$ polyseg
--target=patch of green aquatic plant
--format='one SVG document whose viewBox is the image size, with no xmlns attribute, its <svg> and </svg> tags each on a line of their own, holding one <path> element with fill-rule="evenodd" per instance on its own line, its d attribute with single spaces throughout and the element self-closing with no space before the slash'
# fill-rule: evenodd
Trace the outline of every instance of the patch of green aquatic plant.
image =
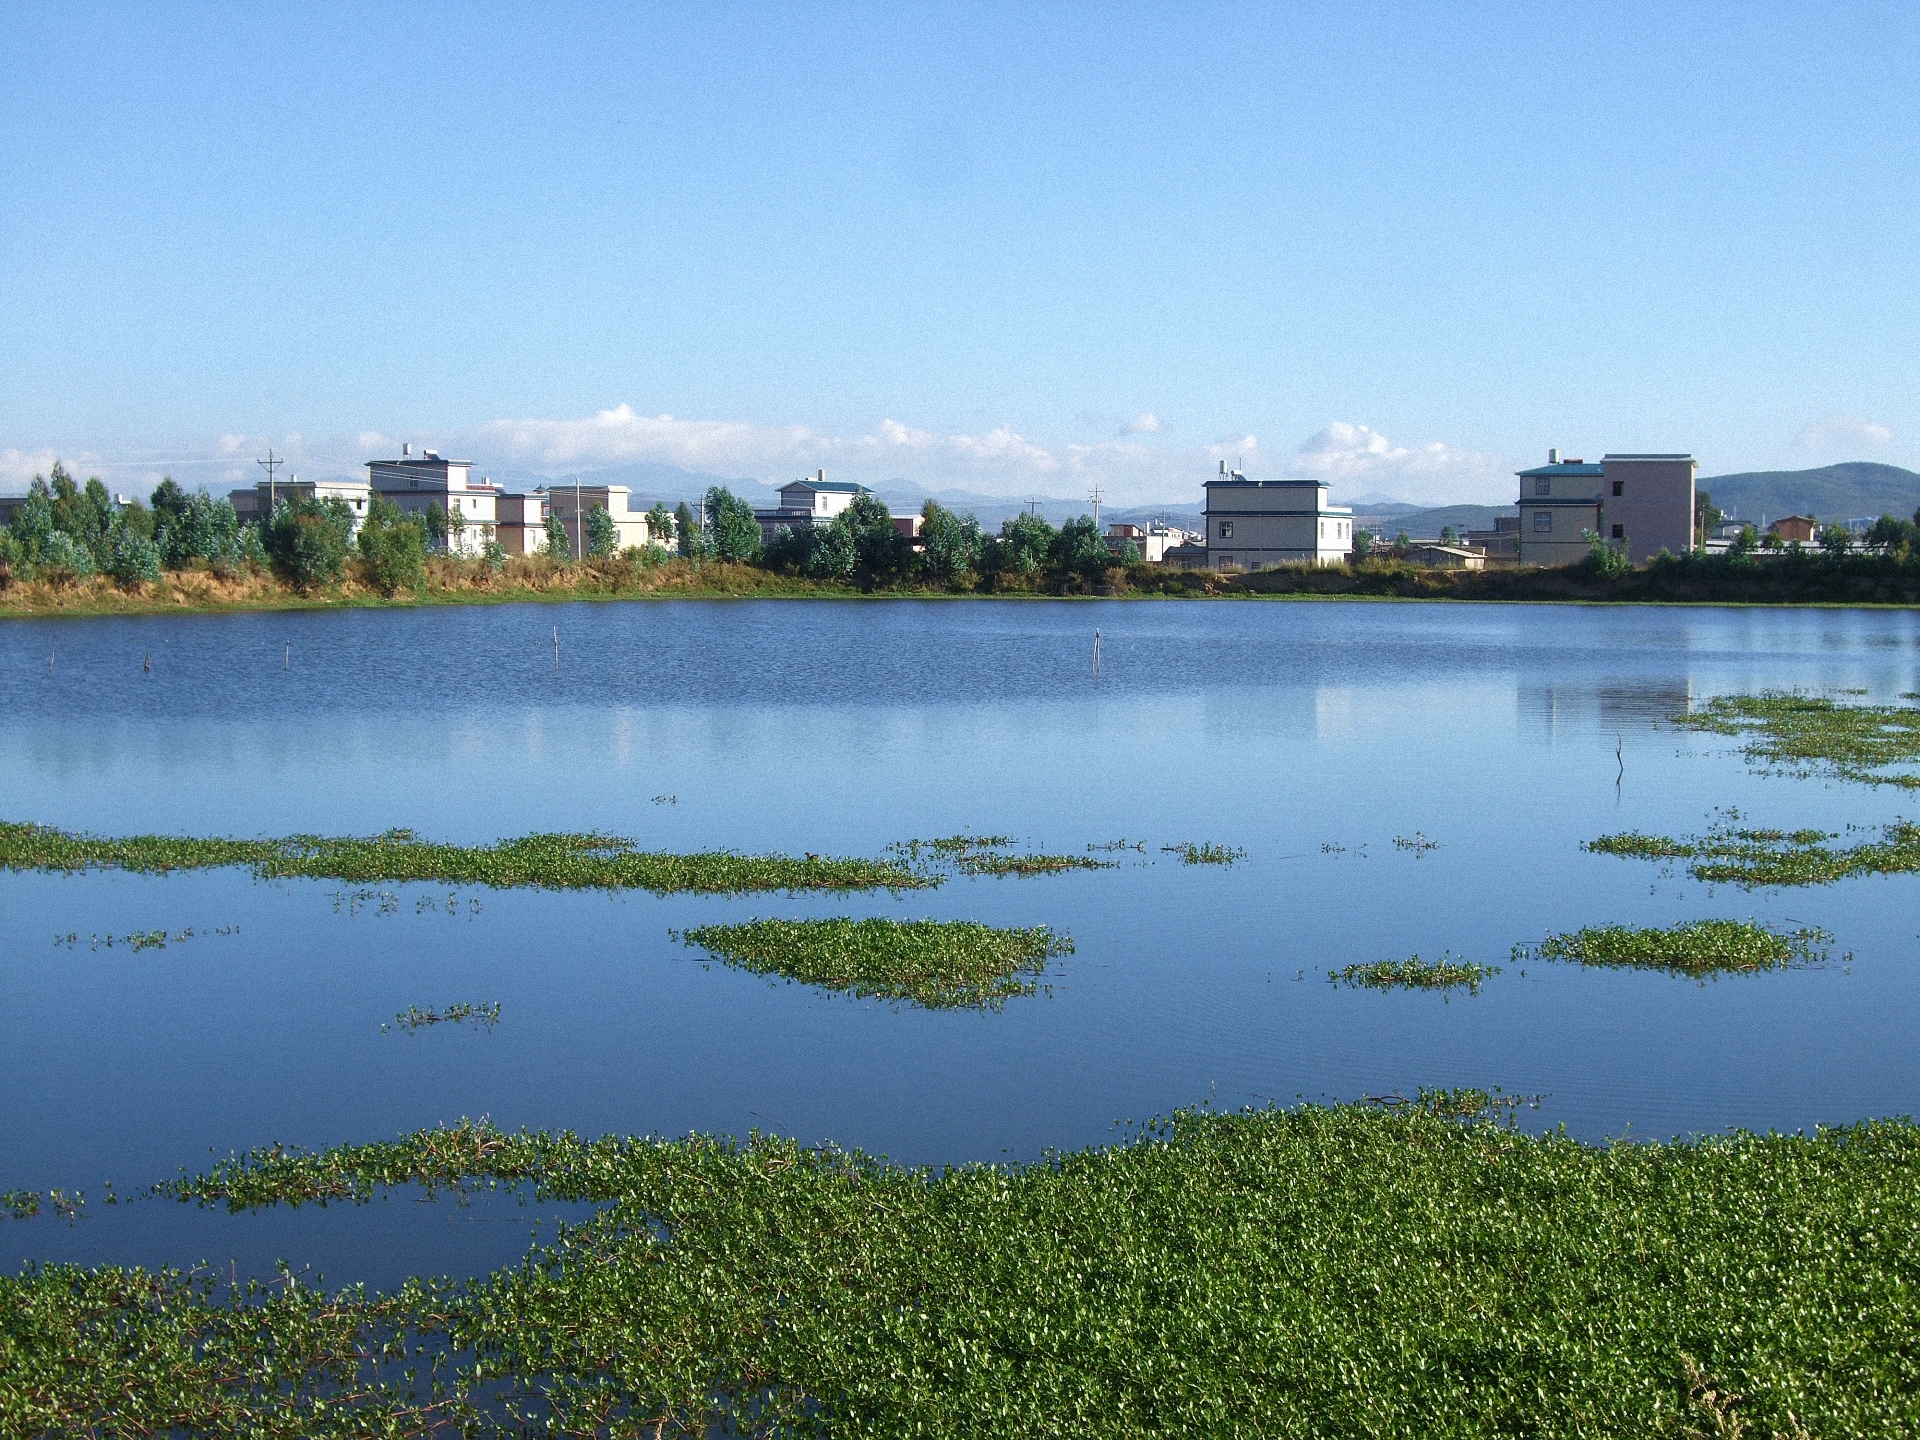
<svg viewBox="0 0 1920 1440">
<path fill-rule="evenodd" d="M 1357 987 L 1377 989 L 1415 988 L 1420 989 L 1447 989 L 1463 986 L 1476 995 L 1481 982 L 1499 972 L 1500 967 L 1453 960 L 1449 952 L 1437 960 L 1424 960 L 1417 953 L 1403 960 L 1391 960 L 1349 965 L 1338 971 L 1329 971 L 1329 980 Z"/>
<path fill-rule="evenodd" d="M 84 1196 L 57 1189 L 42 1192 L 16 1189 L 0 1192 L 0 1211 L 12 1220 L 23 1220 L 35 1218 L 44 1212 L 50 1212 L 64 1219 L 71 1225 L 81 1219 L 85 1204 Z M 0 1402 L 0 1419 L 4 1419 L 6 1414 L 4 1404 Z"/>
<path fill-rule="evenodd" d="M 462 1002 L 439 1009 L 422 1009 L 412 1006 L 395 1016 L 391 1026 L 410 1033 L 431 1026 L 446 1023 L 469 1023 L 478 1028 L 490 1030 L 498 1023 L 501 1012 L 500 1002 L 477 1004 Z M 383 1034 L 391 1027 L 383 1022 L 381 1029 Z"/>
<path fill-rule="evenodd" d="M 673 933 L 687 945 L 702 948 L 729 965 L 866 997 L 907 1000 L 929 1008 L 994 1007 L 1009 997 L 1033 993 L 1050 957 L 1072 952 L 1071 940 L 1044 927 L 996 928 L 969 921 L 900 921 L 886 918 L 842 919 L 757 920 L 739 924 L 711 925 Z"/>
<path fill-rule="evenodd" d="M 1181 855 L 1182 863 L 1188 865 L 1205 864 L 1230 865 L 1245 857 L 1247 852 L 1243 849 L 1209 842 L 1183 842 L 1174 845 L 1162 846 L 1162 852 Z"/>
<path fill-rule="evenodd" d="M 1417 830 L 1412 837 L 1394 835 L 1392 842 L 1396 848 L 1412 852 L 1417 860 L 1428 851 L 1439 847 L 1439 842 L 1433 841 Z"/>
<path fill-rule="evenodd" d="M 1822 775 L 1854 782 L 1920 788 L 1920 774 L 1884 773 L 1887 766 L 1920 761 L 1920 706 L 1877 706 L 1839 703 L 1825 696 L 1770 691 L 1754 695 L 1716 696 L 1696 710 L 1672 716 L 1673 723 L 1684 728 L 1744 738 L 1743 754 L 1758 767 L 1798 775 Z"/>
<path fill-rule="evenodd" d="M 478 1280 L 324 1292 L 289 1276 L 235 1292 L 216 1274 L 47 1265 L 0 1279 L 0 1410 L 18 1433 L 363 1435 L 448 1431 L 663 1436 L 1295 1435 L 1334 1436 L 1680 1436 L 1702 1419 L 1704 1375 L 1749 1435 L 1904 1436 L 1920 1431 L 1920 1379 L 1911 1342 L 1920 1325 L 1920 1129 L 1901 1119 L 1793 1135 L 1738 1133 L 1670 1144 L 1588 1144 L 1490 1121 L 1471 1094 L 1399 1103 L 1176 1115 L 1114 1145 L 1013 1164 L 925 1170 L 778 1137 L 586 1140 L 465 1125 L 313 1154 L 268 1147 L 166 1187 L 164 1194 L 233 1210 L 490 1186 L 601 1208 L 516 1263 Z"/>
<path fill-rule="evenodd" d="M 1571 934 L 1553 935 L 1535 945 L 1516 945 L 1513 959 L 1567 961 L 1589 966 L 1656 969 L 1691 976 L 1762 971 L 1823 962 L 1829 957 L 1823 946 L 1833 943 L 1831 933 L 1813 926 L 1783 933 L 1751 921 L 1708 919 L 1681 923 L 1668 928 L 1638 928 L 1616 925 L 1584 928 Z"/>
<path fill-rule="evenodd" d="M 170 933 L 162 929 L 117 936 L 95 934 L 88 937 L 90 950 L 95 951 L 123 946 L 137 952 L 149 949 L 164 949 L 169 944 L 179 944 L 200 935 L 225 936 L 239 933 L 240 927 L 236 924 L 199 932 L 191 928 Z M 75 948 L 81 939 L 76 931 L 63 935 L 55 935 L 53 944 L 57 947 Z"/>
<path fill-rule="evenodd" d="M 1049 874 L 1082 869 L 1116 868 L 1116 863 L 1078 855 L 1011 853 L 1016 840 L 1006 836 L 961 835 L 928 840 L 909 840 L 889 847 L 889 852 L 899 857 L 904 864 L 929 874 L 955 873 L 972 876 L 1029 875 Z"/>
<path fill-rule="evenodd" d="M 1087 848 L 1089 852 L 1114 853 L 1120 851 L 1133 851 L 1144 853 L 1146 846 L 1145 841 L 1134 841 L 1123 838 L 1112 841 L 1088 844 Z"/>
<path fill-rule="evenodd" d="M 175 870 L 243 866 L 262 878 L 311 877 L 360 883 L 416 881 L 507 887 L 645 889 L 654 893 L 903 889 L 937 886 L 940 879 L 889 860 L 776 855 L 748 856 L 720 850 L 683 854 L 638 851 L 631 840 L 604 834 L 536 834 L 481 847 L 431 843 L 402 828 L 367 838 L 294 837 L 254 841 L 160 836 L 96 837 L 29 823 L 0 822 L 0 869 L 74 872 L 100 867 L 163 873 Z"/>
<path fill-rule="evenodd" d="M 1584 845 L 1591 852 L 1631 858 L 1686 861 L 1687 874 L 1700 881 L 1733 883 L 1743 887 L 1823 885 L 1861 874 L 1897 874 L 1920 870 L 1920 826 L 1901 820 L 1882 828 L 1880 838 L 1849 846 L 1835 846 L 1828 843 L 1841 838 L 1839 833 L 1808 829 L 1793 831 L 1739 827 L 1731 818 L 1700 836 L 1677 839 L 1633 832 L 1601 837 Z"/>
</svg>

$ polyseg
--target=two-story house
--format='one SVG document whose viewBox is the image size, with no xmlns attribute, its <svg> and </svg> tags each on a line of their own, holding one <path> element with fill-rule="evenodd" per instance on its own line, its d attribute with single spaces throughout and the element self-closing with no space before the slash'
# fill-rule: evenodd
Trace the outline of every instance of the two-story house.
<svg viewBox="0 0 1920 1440">
<path fill-rule="evenodd" d="M 1520 472 L 1518 551 L 1522 563 L 1549 566 L 1573 564 L 1587 556 L 1594 535 L 1623 550 L 1634 563 L 1643 563 L 1661 551 L 1681 554 L 1694 547 L 1695 462 L 1689 454 L 1607 454 L 1599 464 L 1561 457 L 1557 449 L 1549 451 L 1548 464 Z"/>
<path fill-rule="evenodd" d="M 450 550 L 467 555 L 479 555 L 496 530 L 499 487 L 487 481 L 473 482 L 470 477 L 471 462 L 444 458 L 431 450 L 423 450 L 419 457 L 413 457 L 410 445 L 404 445 L 401 459 L 367 462 L 370 491 L 409 513 L 424 513 L 437 505 L 449 520 L 447 545 Z"/>
<path fill-rule="evenodd" d="M 1205 541 L 1208 569 L 1257 570 L 1283 564 L 1338 564 L 1345 558 L 1352 545 L 1352 509 L 1328 504 L 1329 485 L 1315 480 L 1251 480 L 1221 463 L 1219 476 L 1205 483 Z"/>
</svg>

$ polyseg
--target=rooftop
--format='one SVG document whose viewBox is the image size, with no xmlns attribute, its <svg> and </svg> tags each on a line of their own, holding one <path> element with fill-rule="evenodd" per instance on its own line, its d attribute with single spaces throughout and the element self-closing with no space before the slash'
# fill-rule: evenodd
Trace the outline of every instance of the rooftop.
<svg viewBox="0 0 1920 1440">
<path fill-rule="evenodd" d="M 809 478 L 793 481 L 779 487 L 782 491 L 793 488 L 804 488 L 814 491 L 849 493 L 871 493 L 866 486 L 850 482 L 831 482 Z"/>
<path fill-rule="evenodd" d="M 1600 463 L 1591 463 L 1580 460 L 1571 460 L 1544 465 L 1515 473 L 1521 478 L 1550 477 L 1597 477 L 1604 474 L 1604 465 Z"/>
</svg>

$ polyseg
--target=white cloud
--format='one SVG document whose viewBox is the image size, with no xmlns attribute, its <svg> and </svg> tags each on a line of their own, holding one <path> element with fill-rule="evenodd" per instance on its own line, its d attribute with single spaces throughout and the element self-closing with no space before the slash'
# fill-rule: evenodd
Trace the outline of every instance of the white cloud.
<svg viewBox="0 0 1920 1440">
<path fill-rule="evenodd" d="M 1889 426 L 1859 417 L 1826 416 L 1804 427 L 1798 438 L 1799 447 L 1808 450 L 1821 450 L 1843 445 L 1884 445 L 1893 439 L 1893 431 Z"/>
<path fill-rule="evenodd" d="M 1365 425 L 1336 420 L 1301 443 L 1290 462 L 1290 470 L 1302 476 L 1327 480 L 1339 494 L 1386 492 L 1414 503 L 1478 500 L 1483 503 L 1507 503 L 1511 482 L 1496 457 L 1463 450 L 1436 441 L 1413 447 L 1398 445 Z"/>
<path fill-rule="evenodd" d="M 9 493 L 24 491 L 35 474 L 45 478 L 59 456 L 53 449 L 42 449 L 26 452 L 11 448 L 0 451 L 0 484 Z"/>
<path fill-rule="evenodd" d="M 1119 434 L 1123 436 L 1127 435 L 1159 433 L 1165 429 L 1165 424 L 1159 416 L 1152 412 L 1143 412 L 1131 420 L 1123 423 L 1119 429 Z"/>
</svg>

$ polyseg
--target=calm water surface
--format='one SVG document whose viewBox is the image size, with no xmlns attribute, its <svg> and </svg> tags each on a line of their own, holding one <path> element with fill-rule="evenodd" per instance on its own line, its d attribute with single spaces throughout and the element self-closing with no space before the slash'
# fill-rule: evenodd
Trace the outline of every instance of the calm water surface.
<svg viewBox="0 0 1920 1440">
<path fill-rule="evenodd" d="M 770 1130 L 930 1163 L 1019 1158 L 1113 1139 L 1116 1126 L 1187 1104 L 1342 1099 L 1425 1085 L 1477 1085 L 1545 1098 L 1526 1120 L 1593 1139 L 1846 1122 L 1920 1107 L 1920 938 L 1913 877 L 1859 879 L 1810 892 L 1716 891 L 1642 863 L 1582 854 L 1579 842 L 1612 830 L 1696 831 L 1727 805 L 1762 823 L 1839 827 L 1894 819 L 1911 795 L 1751 773 L 1726 740 L 1668 729 L 1663 717 L 1713 693 L 1771 688 L 1862 689 L 1881 701 L 1920 687 L 1920 618 L 1913 613 L 1354 604 L 738 602 L 637 604 L 9 623 L 0 629 L 0 815 L 107 833 L 368 833 L 396 826 L 472 842 L 542 830 L 612 830 L 655 848 L 876 854 L 889 842 L 974 829 L 1055 850 L 1140 841 L 1116 870 L 1034 879 L 973 879 L 905 896 L 668 898 L 255 881 L 239 871 L 161 877 L 0 875 L 0 1040 L 9 1080 L 0 1116 L 0 1187 L 86 1189 L 86 1219 L 0 1222 L 1 1261 L 199 1262 L 258 1274 L 282 1257 L 337 1281 L 488 1269 L 521 1253 L 531 1211 L 406 1203 L 236 1218 L 169 1204 L 98 1205 L 103 1179 L 127 1191 L 255 1144 L 367 1141 L 466 1116 L 585 1134 Z M 954 917 L 1056 927 L 1075 940 L 1044 992 L 983 1015 L 860 1002 L 703 963 L 667 932 L 709 920 L 829 914 Z M 1711 982 L 1509 963 L 1513 943 L 1595 922 L 1664 924 L 1708 915 L 1825 926 L 1838 938 L 1832 967 Z M 1441 951 L 1507 967 L 1475 997 L 1368 993 L 1328 985 L 1330 967 Z M 401 1009 L 499 1001 L 497 1029 L 381 1030 Z M 1191 839 L 1245 848 L 1233 868 L 1185 867 L 1159 847 Z M 191 929 L 166 949 L 94 948 L 92 937 Z"/>
</svg>

